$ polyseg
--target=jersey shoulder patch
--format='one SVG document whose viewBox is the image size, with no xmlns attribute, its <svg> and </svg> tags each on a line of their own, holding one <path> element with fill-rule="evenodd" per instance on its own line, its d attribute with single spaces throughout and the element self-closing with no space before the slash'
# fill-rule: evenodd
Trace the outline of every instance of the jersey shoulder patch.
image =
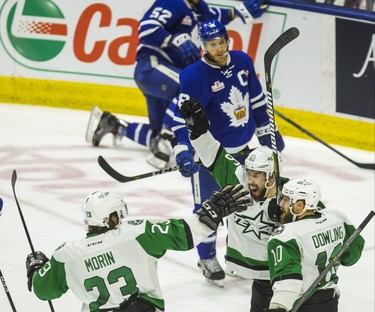
<svg viewBox="0 0 375 312">
<path fill-rule="evenodd" d="M 283 225 L 279 226 L 278 228 L 276 228 L 272 234 L 272 236 L 280 235 L 285 230 L 285 226 Z"/>
</svg>

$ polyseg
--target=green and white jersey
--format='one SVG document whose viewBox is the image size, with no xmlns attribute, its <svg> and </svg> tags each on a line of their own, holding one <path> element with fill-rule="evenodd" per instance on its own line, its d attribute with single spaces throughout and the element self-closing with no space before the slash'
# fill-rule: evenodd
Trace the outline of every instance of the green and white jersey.
<svg viewBox="0 0 375 312">
<path fill-rule="evenodd" d="M 97 311 L 124 306 L 139 296 L 159 309 L 164 311 L 164 302 L 159 284 L 157 273 L 157 260 L 165 254 L 167 250 L 174 250 L 185 251 L 190 249 L 209 235 L 213 231 L 199 221 L 198 216 L 194 215 L 184 220 L 172 219 L 154 224 L 145 220 L 125 221 L 115 230 L 111 230 L 102 234 L 67 242 L 56 250 L 49 261 L 34 275 L 33 286 L 35 294 L 42 300 L 51 300 L 59 297 L 70 289 L 83 304 L 82 311 Z"/>
<path fill-rule="evenodd" d="M 228 225 L 228 238 L 226 254 L 226 263 L 227 269 L 235 271 L 246 278 L 269 280 L 269 275 L 267 245 L 270 236 L 276 226 L 274 222 L 269 219 L 268 212 L 268 204 L 271 199 L 268 199 L 263 202 L 257 202 L 253 200 L 249 205 L 246 211 L 235 213 L 227 217 Z M 248 189 L 246 169 L 229 154 L 228 155 L 218 141 L 214 139 L 210 132 L 208 132 L 196 139 L 191 141 L 191 143 L 202 162 L 212 174 L 217 183 L 222 187 L 229 184 L 233 185 L 241 183 L 245 189 Z"/>
<path fill-rule="evenodd" d="M 341 211 L 335 210 L 324 209 L 312 216 L 307 216 L 300 220 L 286 224 L 276 229 L 269 241 L 268 248 L 271 281 L 273 285 L 274 294 L 271 302 L 284 305 L 289 311 L 297 301 L 310 286 L 324 269 L 332 258 L 335 257 L 344 244 L 355 230 L 355 228 Z M 355 264 L 360 258 L 364 245 L 364 239 L 360 236 L 357 237 L 344 253 L 339 262 L 326 276 L 317 287 L 312 294 L 318 289 L 333 288 L 337 288 L 337 284 L 338 280 L 337 271 L 339 264 L 347 266 Z"/>
</svg>

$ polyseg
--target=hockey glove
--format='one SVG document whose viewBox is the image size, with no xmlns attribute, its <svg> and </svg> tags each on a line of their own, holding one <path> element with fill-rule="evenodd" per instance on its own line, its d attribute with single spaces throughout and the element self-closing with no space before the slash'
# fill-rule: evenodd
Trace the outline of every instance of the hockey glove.
<svg viewBox="0 0 375 312">
<path fill-rule="evenodd" d="M 277 204 L 277 200 L 276 198 L 272 198 L 269 203 L 268 206 L 268 215 L 270 220 L 276 223 L 279 223 L 280 221 L 281 214 L 280 205 Z"/>
<path fill-rule="evenodd" d="M 214 192 L 209 199 L 203 202 L 201 208 L 195 213 L 199 215 L 199 220 L 206 225 L 213 231 L 217 230 L 217 229 L 223 218 L 235 212 L 241 212 L 247 209 L 247 204 L 250 203 L 250 198 L 246 195 L 250 195 L 248 191 L 243 191 L 243 186 L 239 184 L 235 186 L 231 185 L 227 185 L 219 191 Z"/>
<path fill-rule="evenodd" d="M 28 282 L 27 281 L 28 289 L 31 293 L 32 290 L 32 282 L 35 271 L 36 273 L 46 262 L 50 261 L 49 260 L 42 251 L 35 251 L 35 253 L 32 253 L 27 256 L 26 261 L 26 266 Z"/>
<path fill-rule="evenodd" d="M 190 139 L 193 140 L 197 138 L 208 131 L 210 124 L 205 111 L 197 100 L 191 99 L 183 102 L 179 110 L 181 114 L 185 120 L 185 122 L 190 134 Z"/>
<path fill-rule="evenodd" d="M 245 0 L 243 1 L 243 5 L 247 10 L 250 15 L 251 13 L 252 18 L 257 18 L 261 16 L 268 7 L 268 0 Z M 238 15 L 237 12 L 236 15 Z"/>
<path fill-rule="evenodd" d="M 168 47 L 170 47 L 176 51 L 181 57 L 181 59 L 185 61 L 185 66 L 186 66 L 195 62 L 200 59 L 200 52 L 197 46 L 193 43 L 189 34 L 185 33 L 180 33 L 172 36 L 170 40 L 169 39 Z"/>
<path fill-rule="evenodd" d="M 233 14 L 234 12 L 233 18 L 235 18 L 237 16 L 241 19 L 244 24 L 251 24 L 253 20 L 254 19 L 250 13 L 244 5 L 245 4 L 241 4 L 239 5 L 234 7 L 233 10 Z"/>
<path fill-rule="evenodd" d="M 187 143 L 181 143 L 177 145 L 174 148 L 176 163 L 179 166 L 179 170 L 183 177 L 189 177 L 191 176 L 198 171 L 199 171 L 199 165 L 197 165 L 194 161 L 194 156 L 191 145 Z"/>
<path fill-rule="evenodd" d="M 265 308 L 263 311 L 266 312 L 287 312 L 287 310 L 282 308 L 270 309 Z"/>
<path fill-rule="evenodd" d="M 258 139 L 260 144 L 264 146 L 267 146 L 272 149 L 271 136 L 271 128 L 269 122 L 268 124 L 260 126 L 256 128 L 255 133 Z M 280 152 L 284 149 L 285 145 L 282 137 L 278 130 L 277 130 L 275 134 L 277 150 Z"/>
</svg>

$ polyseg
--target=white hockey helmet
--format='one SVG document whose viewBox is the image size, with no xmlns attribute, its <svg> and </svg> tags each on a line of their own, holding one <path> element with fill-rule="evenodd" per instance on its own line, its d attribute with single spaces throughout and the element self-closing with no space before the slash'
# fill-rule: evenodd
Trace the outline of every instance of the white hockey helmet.
<svg viewBox="0 0 375 312">
<path fill-rule="evenodd" d="M 252 170 L 266 173 L 266 180 L 269 180 L 272 176 L 274 172 L 273 155 L 273 150 L 266 146 L 259 146 L 252 151 L 248 156 L 245 161 L 245 168 L 248 170 Z M 278 154 L 279 166 L 281 168 L 281 159 Z"/>
<path fill-rule="evenodd" d="M 282 195 L 286 196 L 290 198 L 290 205 L 292 206 L 299 200 L 305 200 L 305 210 L 313 210 L 317 209 L 317 205 L 321 197 L 321 193 L 319 188 L 317 184 L 312 180 L 308 178 L 297 178 L 289 181 L 285 183 L 282 189 Z"/>
<path fill-rule="evenodd" d="M 87 226 L 109 227 L 108 221 L 110 220 L 110 213 L 117 212 L 119 222 L 117 226 L 121 223 L 121 219 L 127 217 L 128 213 L 126 204 L 120 194 L 114 191 L 95 191 L 86 197 L 83 203 L 82 208 L 84 215 L 84 221 Z"/>
</svg>

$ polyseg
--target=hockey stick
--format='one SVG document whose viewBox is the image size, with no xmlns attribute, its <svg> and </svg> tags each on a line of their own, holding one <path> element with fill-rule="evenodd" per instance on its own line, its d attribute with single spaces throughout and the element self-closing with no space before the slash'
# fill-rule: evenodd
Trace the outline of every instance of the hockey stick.
<svg viewBox="0 0 375 312">
<path fill-rule="evenodd" d="M 4 288 L 6 294 L 9 302 L 12 308 L 12 310 L 13 312 L 17 312 L 12 299 L 8 288 L 3 275 L 0 269 L 0 279 Z"/>
<path fill-rule="evenodd" d="M 349 238 L 344 244 L 343 246 L 335 257 L 331 259 L 327 266 L 314 281 L 299 300 L 290 312 L 296 312 L 302 305 L 310 295 L 315 288 L 332 268 L 340 259 L 343 254 L 369 222 L 375 215 L 375 211 L 371 211 L 368 215 L 362 222 Z"/>
<path fill-rule="evenodd" d="M 149 177 L 175 171 L 179 169 L 179 166 L 175 166 L 168 168 L 142 174 L 134 176 L 127 176 L 123 175 L 116 170 L 101 156 L 98 157 L 98 162 L 100 166 L 106 173 L 119 182 L 124 183 Z"/>
<path fill-rule="evenodd" d="M 122 174 L 116 170 L 105 160 L 103 156 L 99 155 L 101 156 L 98 156 L 98 162 L 100 166 L 106 173 L 119 182 L 124 183 L 132 181 L 150 177 L 179 170 L 179 166 L 177 165 L 176 165 L 172 167 L 150 172 L 145 173 L 134 176 L 126 176 Z M 249 149 L 245 149 L 245 150 L 238 153 L 233 154 L 234 157 L 243 156 L 248 154 L 252 151 Z M 199 162 L 197 162 L 197 164 L 202 164 Z"/>
<path fill-rule="evenodd" d="M 319 138 L 287 117 L 279 112 L 275 111 L 276 115 L 283 119 L 301 131 L 317 141 L 330 149 L 339 155 L 355 165 L 360 168 L 366 169 L 370 169 L 375 170 L 375 163 L 360 163 L 353 160 L 340 152 Z"/>
<path fill-rule="evenodd" d="M 276 127 L 274 115 L 271 74 L 271 68 L 272 62 L 275 56 L 289 43 L 295 39 L 299 36 L 299 31 L 296 27 L 292 27 L 287 30 L 280 35 L 270 46 L 265 53 L 264 58 L 265 74 L 267 97 L 267 109 L 269 117 L 270 128 L 271 142 L 273 153 L 273 159 L 275 176 L 276 184 L 276 197 L 279 202 L 280 190 L 280 170 L 279 166 L 278 153 L 276 141 Z"/>
<path fill-rule="evenodd" d="M 17 179 L 17 174 L 16 170 L 13 170 L 11 181 L 13 193 L 17 206 L 26 235 L 32 252 L 34 256 L 34 258 L 36 258 L 35 251 L 27 228 L 26 223 L 24 219 L 23 214 L 16 195 L 15 188 L 16 183 Z M 54 312 L 54 309 L 51 301 L 49 299 L 48 301 L 49 305 L 52 312 Z"/>
</svg>

